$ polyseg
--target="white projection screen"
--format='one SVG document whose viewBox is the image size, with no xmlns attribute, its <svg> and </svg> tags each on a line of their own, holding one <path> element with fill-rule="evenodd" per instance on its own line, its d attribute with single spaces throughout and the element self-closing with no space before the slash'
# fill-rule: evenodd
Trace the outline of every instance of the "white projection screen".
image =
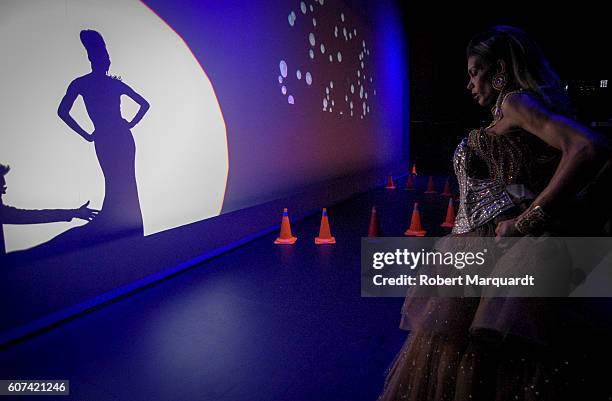
<svg viewBox="0 0 612 401">
<path fill-rule="evenodd" d="M 202 67 L 179 35 L 143 3 L 133 0 L 3 0 L 0 4 L 0 49 L 2 60 L 0 111 L 0 163 L 10 165 L 11 170 L 6 177 L 8 188 L 3 204 L 25 209 L 76 208 L 89 200 L 92 208 L 101 209 L 105 195 L 105 180 L 94 146 L 75 133 L 58 116 L 58 106 L 71 81 L 92 71 L 87 53 L 79 38 L 80 30 L 95 30 L 103 36 L 111 62 L 109 71 L 150 103 L 150 108 L 140 123 L 130 130 L 136 145 L 135 168 L 138 195 L 145 236 L 215 216 L 221 212 L 228 173 L 227 129 L 213 86 Z M 4 224 L 6 252 L 27 249 L 46 242 L 67 230 L 86 223 L 75 219 L 70 222 L 16 225 Z M 69 113 L 89 134 L 95 129 L 80 95 Z M 139 106 L 124 94 L 121 98 L 121 117 L 131 121 Z"/>
</svg>

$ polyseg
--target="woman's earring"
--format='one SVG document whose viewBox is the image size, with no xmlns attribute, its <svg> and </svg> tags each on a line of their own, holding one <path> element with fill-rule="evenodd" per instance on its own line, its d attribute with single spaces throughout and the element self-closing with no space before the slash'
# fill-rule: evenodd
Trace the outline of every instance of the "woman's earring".
<svg viewBox="0 0 612 401">
<path fill-rule="evenodd" d="M 506 85 L 507 83 L 507 78 L 506 74 L 502 73 L 499 73 L 495 74 L 492 81 L 492 85 L 494 89 L 498 91 L 502 91 Z"/>
</svg>

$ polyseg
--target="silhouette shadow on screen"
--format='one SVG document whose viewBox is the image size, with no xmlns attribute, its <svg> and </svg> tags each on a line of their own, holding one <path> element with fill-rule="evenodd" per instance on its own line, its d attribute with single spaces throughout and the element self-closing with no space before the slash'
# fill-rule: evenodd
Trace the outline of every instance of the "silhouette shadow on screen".
<svg viewBox="0 0 612 401">
<path fill-rule="evenodd" d="M 74 218 L 85 220 L 90 222 L 95 219 L 99 211 L 89 208 L 89 201 L 75 209 L 45 209 L 39 210 L 21 209 L 6 205 L 2 202 L 2 197 L 6 192 L 7 188 L 5 176 L 10 170 L 10 167 L 0 164 L 0 224 L 35 224 L 66 221 L 70 221 Z M 3 231 L 0 226 L 0 260 L 6 256 Z"/>
<path fill-rule="evenodd" d="M 135 170 L 136 145 L 130 130 L 139 123 L 149 108 L 149 104 L 144 98 L 115 76 L 109 75 L 111 61 L 102 35 L 96 31 L 83 29 L 80 33 L 80 39 L 86 50 L 91 66 L 91 72 L 72 81 L 58 107 L 58 116 L 75 132 L 88 142 L 93 142 L 95 150 L 105 181 L 105 196 L 100 212 L 95 220 L 85 225 L 68 230 L 45 243 L 27 250 L 10 253 L 16 261 L 47 256 L 96 243 L 127 235 L 144 236 L 143 222 L 138 193 Z M 87 112 L 94 126 L 94 132 L 90 134 L 70 115 L 71 108 L 79 95 L 83 98 Z M 140 106 L 132 121 L 125 120 L 121 114 L 121 95 L 127 95 Z"/>
</svg>

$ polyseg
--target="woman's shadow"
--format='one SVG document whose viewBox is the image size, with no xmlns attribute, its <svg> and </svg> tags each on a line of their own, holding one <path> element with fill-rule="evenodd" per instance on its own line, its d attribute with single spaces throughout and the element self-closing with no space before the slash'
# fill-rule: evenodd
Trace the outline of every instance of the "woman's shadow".
<svg viewBox="0 0 612 401">
<path fill-rule="evenodd" d="M 58 109 L 58 115 L 69 127 L 86 141 L 94 143 L 95 150 L 105 181 L 105 194 L 102 207 L 96 219 L 82 226 L 71 229 L 45 243 L 25 251 L 13 252 L 13 259 L 19 260 L 43 257 L 85 246 L 126 236 L 143 236 L 144 232 L 135 171 L 136 146 L 130 129 L 140 122 L 150 107 L 148 102 L 118 77 L 109 75 L 110 59 L 103 37 L 96 31 L 84 30 L 80 32 L 80 39 L 86 50 L 91 66 L 91 72 L 75 79 L 70 83 Z M 91 134 L 85 131 L 69 113 L 79 94 L 83 99 L 87 112 L 94 126 L 94 130 Z M 125 120 L 121 114 L 121 95 L 127 95 L 141 107 L 131 121 Z"/>
</svg>

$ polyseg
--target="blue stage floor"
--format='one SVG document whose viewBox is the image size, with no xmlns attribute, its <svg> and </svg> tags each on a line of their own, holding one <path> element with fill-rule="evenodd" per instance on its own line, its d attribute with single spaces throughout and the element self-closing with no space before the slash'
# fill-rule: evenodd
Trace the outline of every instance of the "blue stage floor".
<svg viewBox="0 0 612 401">
<path fill-rule="evenodd" d="M 303 401 L 336 400 L 375 400 L 382 388 L 385 371 L 408 334 L 398 329 L 402 298 L 361 298 L 360 293 L 360 238 L 367 234 L 371 205 L 377 205 L 384 235 L 400 237 L 409 225 L 414 198 L 420 198 L 423 223 L 435 236 L 444 234 L 438 226 L 445 217 L 447 199 L 436 195 L 425 201 L 421 192 L 404 191 L 400 184 L 396 190 L 378 189 L 328 209 L 332 232 L 339 243 L 317 247 L 313 241 L 319 230 L 320 214 L 291 225 L 293 232 L 299 239 L 293 247 L 272 245 L 277 233 L 263 237 L 253 242 L 4 350 L 0 353 L 0 379 L 70 379 L 70 396 L 56 398 L 93 401 L 126 400 Z"/>
</svg>

